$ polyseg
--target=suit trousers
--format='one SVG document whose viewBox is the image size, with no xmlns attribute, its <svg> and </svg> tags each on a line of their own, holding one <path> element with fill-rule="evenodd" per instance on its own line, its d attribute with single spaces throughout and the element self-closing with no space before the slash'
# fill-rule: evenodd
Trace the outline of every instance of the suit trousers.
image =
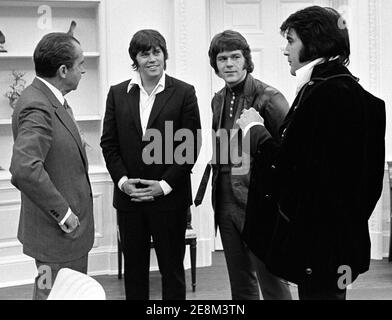
<svg viewBox="0 0 392 320">
<path fill-rule="evenodd" d="M 230 177 L 229 173 L 221 173 L 218 178 L 217 185 L 216 217 L 222 241 L 230 281 L 232 300 L 260 300 L 259 285 L 261 290 L 264 300 L 292 300 L 289 285 L 287 282 L 275 276 L 268 271 L 263 262 L 253 255 L 241 238 L 241 233 L 244 225 L 245 215 L 245 210 L 239 206 L 235 199 L 231 186 Z"/>
<path fill-rule="evenodd" d="M 185 234 L 186 228 L 187 210 L 175 211 L 153 211 L 150 209 L 141 209 L 133 212 L 118 211 L 119 227 L 122 248 L 124 256 L 124 268 L 125 294 L 127 300 L 149 300 L 150 241 L 152 236 L 154 242 L 154 246 L 162 279 L 162 300 L 185 300 L 186 296 L 185 275 L 183 263 L 185 252 Z"/>
<path fill-rule="evenodd" d="M 87 274 L 88 260 L 88 253 L 86 255 L 78 259 L 68 262 L 59 263 L 47 262 L 36 260 L 35 261 L 38 271 L 38 275 L 35 279 L 33 295 L 33 300 L 46 300 L 50 292 L 55 280 L 58 273 L 60 269 L 64 268 L 68 268 L 82 273 Z"/>
</svg>

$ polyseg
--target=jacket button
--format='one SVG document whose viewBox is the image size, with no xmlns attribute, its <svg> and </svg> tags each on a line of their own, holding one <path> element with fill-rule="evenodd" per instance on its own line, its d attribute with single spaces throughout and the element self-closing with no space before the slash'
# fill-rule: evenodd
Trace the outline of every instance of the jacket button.
<svg viewBox="0 0 392 320">
<path fill-rule="evenodd" d="M 265 199 L 269 200 L 271 197 L 269 194 L 266 194 L 265 197 Z"/>
<path fill-rule="evenodd" d="M 310 86 L 314 85 L 314 81 L 311 81 L 307 84 Z"/>
<path fill-rule="evenodd" d="M 307 268 L 305 271 L 305 272 L 307 275 L 311 275 L 312 273 L 312 269 L 311 268 Z"/>
<path fill-rule="evenodd" d="M 275 170 L 277 168 L 275 167 L 277 166 L 273 165 L 272 164 L 271 169 Z"/>
</svg>

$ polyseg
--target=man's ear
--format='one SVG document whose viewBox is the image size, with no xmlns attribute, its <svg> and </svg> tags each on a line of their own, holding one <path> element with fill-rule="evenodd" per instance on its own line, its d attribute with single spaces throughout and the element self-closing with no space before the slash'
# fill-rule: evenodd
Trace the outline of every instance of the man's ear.
<svg viewBox="0 0 392 320">
<path fill-rule="evenodd" d="M 66 76 L 68 71 L 68 67 L 67 69 L 66 65 L 61 65 L 58 69 L 57 74 L 58 72 L 58 74 L 63 80 Z"/>
</svg>

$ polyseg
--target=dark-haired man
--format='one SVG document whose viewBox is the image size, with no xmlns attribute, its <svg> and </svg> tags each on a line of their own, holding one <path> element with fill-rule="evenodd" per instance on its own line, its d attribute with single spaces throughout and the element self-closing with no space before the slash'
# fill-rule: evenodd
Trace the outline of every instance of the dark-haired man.
<svg viewBox="0 0 392 320">
<path fill-rule="evenodd" d="M 12 175 L 11 181 L 21 192 L 21 210 L 18 233 L 18 239 L 23 243 L 23 252 L 35 259 L 39 274 L 35 280 L 34 299 L 46 299 L 58 271 L 65 267 L 87 274 L 88 251 L 92 248 L 94 237 L 93 204 L 92 193 L 88 173 L 88 163 L 83 142 L 71 110 L 63 96 L 70 92 L 77 89 L 79 81 L 85 72 L 83 53 L 79 42 L 71 35 L 64 33 L 50 33 L 42 38 L 34 52 L 34 58 L 36 77 L 31 85 L 24 90 L 19 98 L 12 117 L 12 128 L 15 142 L 14 143 L 10 171 Z"/>
<path fill-rule="evenodd" d="M 213 124 L 213 131 L 216 135 L 214 155 L 212 186 L 212 198 L 216 223 L 219 228 L 225 255 L 229 276 L 233 300 L 260 300 L 259 285 L 264 299 L 291 299 L 289 287 L 287 283 L 268 272 L 263 263 L 252 254 L 242 240 L 241 235 L 244 223 L 250 172 L 249 168 L 253 160 L 241 153 L 242 142 L 239 127 L 236 123 L 243 110 L 253 107 L 264 117 L 267 130 L 277 139 L 279 128 L 290 107 L 283 95 L 276 89 L 252 77 L 254 67 L 251 56 L 250 48 L 246 40 L 239 32 L 227 30 L 214 36 L 211 42 L 209 50 L 210 63 L 216 74 L 225 81 L 225 87 L 216 94 L 212 100 Z"/>
<path fill-rule="evenodd" d="M 249 123 L 260 122 L 247 132 L 257 142 L 249 147 L 255 158 L 255 163 L 249 195 L 244 237 L 251 250 L 264 261 L 272 273 L 298 284 L 299 299 L 331 299 L 342 300 L 346 298 L 346 287 L 362 273 L 368 270 L 370 259 L 370 243 L 368 220 L 381 194 L 384 169 L 385 103 L 364 90 L 346 67 L 349 61 L 350 49 L 349 35 L 343 19 L 335 9 L 312 6 L 294 13 L 282 24 L 281 29 L 288 42 L 284 53 L 288 58 L 292 75 L 296 75 L 298 93 L 281 129 L 281 141 L 271 136 L 262 124 L 263 120 L 255 110 L 245 111 L 238 123 L 244 129 Z"/>
<path fill-rule="evenodd" d="M 107 168 L 115 184 L 113 204 L 118 213 L 118 222 L 125 263 L 124 271 L 126 299 L 149 300 L 149 279 L 150 241 L 152 236 L 162 278 L 162 299 L 185 299 L 185 278 L 183 264 L 185 249 L 185 233 L 187 212 L 192 203 L 192 197 L 190 175 L 198 154 L 197 135 L 201 125 L 196 95 L 193 86 L 165 74 L 167 54 L 166 41 L 160 33 L 154 30 L 139 30 L 132 38 L 129 48 L 129 53 L 136 71 L 133 78 L 111 87 L 108 94 L 101 145 Z M 180 144 L 186 147 L 186 161 L 178 158 L 179 154 L 174 151 Z M 189 132 L 187 140 L 177 136 L 180 130 Z"/>
</svg>

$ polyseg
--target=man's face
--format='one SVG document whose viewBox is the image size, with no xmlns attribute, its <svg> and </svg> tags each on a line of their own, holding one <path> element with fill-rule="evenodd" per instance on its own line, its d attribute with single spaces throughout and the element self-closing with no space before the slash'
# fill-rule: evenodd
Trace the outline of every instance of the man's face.
<svg viewBox="0 0 392 320">
<path fill-rule="evenodd" d="M 229 87 L 234 86 L 244 80 L 246 76 L 247 72 L 245 65 L 245 58 L 241 50 L 235 50 L 233 51 L 223 51 L 217 55 L 216 60 L 218 71 L 218 76 L 224 80 Z"/>
<path fill-rule="evenodd" d="M 78 43 L 74 42 L 76 58 L 72 67 L 68 69 L 67 70 L 65 81 L 66 87 L 66 92 L 69 92 L 73 90 L 76 90 L 83 74 L 85 73 L 84 64 L 84 57 L 83 52 L 81 47 Z"/>
<path fill-rule="evenodd" d="M 288 42 L 286 47 L 284 51 L 284 55 L 288 57 L 288 61 L 291 68 L 290 73 L 295 76 L 296 75 L 296 71 L 304 66 L 310 62 L 308 61 L 304 62 L 300 62 L 300 53 L 303 47 L 303 44 L 301 40 L 298 36 L 294 29 L 289 29 L 286 35 L 286 38 Z"/>
<path fill-rule="evenodd" d="M 164 69 L 164 55 L 162 50 L 159 46 L 146 51 L 142 51 L 137 54 L 136 58 L 138 65 L 138 70 L 140 74 L 142 81 L 159 81 L 163 73 Z"/>
</svg>

